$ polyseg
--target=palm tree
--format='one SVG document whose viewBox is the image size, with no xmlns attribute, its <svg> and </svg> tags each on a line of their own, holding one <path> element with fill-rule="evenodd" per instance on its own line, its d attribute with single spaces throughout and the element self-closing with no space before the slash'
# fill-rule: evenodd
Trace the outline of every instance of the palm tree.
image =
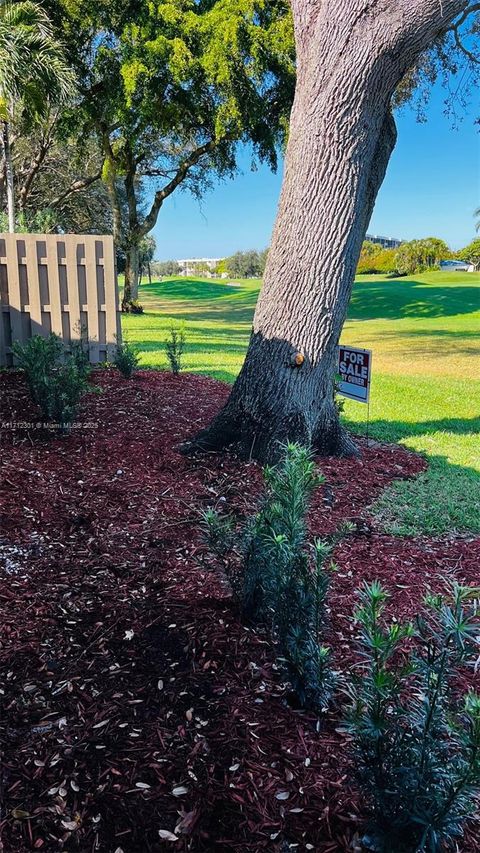
<svg viewBox="0 0 480 853">
<path fill-rule="evenodd" d="M 0 121 L 2 125 L 2 142 L 6 176 L 9 232 L 15 232 L 15 203 L 9 127 L 14 107 L 20 105 L 24 112 L 32 117 L 40 117 L 46 112 L 50 104 L 63 102 L 73 94 L 75 81 L 73 72 L 67 65 L 62 44 L 56 38 L 51 21 L 41 6 L 31 0 L 23 0 L 13 3 L 0 0 Z"/>
</svg>

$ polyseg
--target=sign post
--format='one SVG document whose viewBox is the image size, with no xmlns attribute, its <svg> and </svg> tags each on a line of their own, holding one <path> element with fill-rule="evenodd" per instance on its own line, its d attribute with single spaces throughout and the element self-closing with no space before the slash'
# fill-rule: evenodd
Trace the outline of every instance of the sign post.
<svg viewBox="0 0 480 853">
<path fill-rule="evenodd" d="M 369 412 L 369 403 L 372 356 L 372 351 L 365 349 L 352 347 L 344 345 L 338 345 L 338 368 L 339 380 L 337 384 L 337 391 L 345 397 L 367 404 L 367 430 L 366 437 L 368 446 Z"/>
</svg>

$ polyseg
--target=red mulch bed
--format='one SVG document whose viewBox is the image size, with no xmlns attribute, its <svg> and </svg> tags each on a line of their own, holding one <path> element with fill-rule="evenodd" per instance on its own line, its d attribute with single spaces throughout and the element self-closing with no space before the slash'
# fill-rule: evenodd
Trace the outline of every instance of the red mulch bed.
<svg viewBox="0 0 480 853">
<path fill-rule="evenodd" d="M 175 449 L 180 441 L 206 422 L 226 398 L 228 387 L 205 377 L 143 372 L 130 382 L 104 370 L 95 377 L 103 393 L 88 395 L 81 411 L 83 425 L 66 438 L 27 425 L 38 420 L 20 374 L 1 374 L 2 454 L 0 605 L 2 609 L 0 656 L 3 676 L 3 838 L 6 851 L 101 851 L 131 853 L 163 850 L 196 851 L 348 851 L 361 828 L 362 816 L 350 777 L 348 740 L 334 711 L 321 721 L 287 705 L 287 692 L 266 639 L 241 624 L 224 577 L 205 555 L 198 529 L 199 509 L 218 504 L 241 515 L 253 512 L 262 484 L 261 470 L 230 455 L 185 459 Z M 438 588 L 446 577 L 477 583 L 480 540 L 437 541 L 398 539 L 380 534 L 368 514 L 368 505 L 393 478 L 414 476 L 426 466 L 421 458 L 399 447 L 363 445 L 362 460 L 319 460 L 327 481 L 317 492 L 311 514 L 312 532 L 327 536 L 344 518 L 354 521 L 357 531 L 336 549 L 337 571 L 332 582 L 330 639 L 340 666 L 352 658 L 352 613 L 355 590 L 363 579 L 379 578 L 392 593 L 392 609 L 399 615 L 413 615 L 428 584 Z M 177 825 L 178 842 L 160 839 L 159 830 L 173 831 Z M 464 851 L 480 850 L 472 833 L 462 845 Z M 12 429 L 8 423 L 21 421 L 27 427 Z"/>
</svg>

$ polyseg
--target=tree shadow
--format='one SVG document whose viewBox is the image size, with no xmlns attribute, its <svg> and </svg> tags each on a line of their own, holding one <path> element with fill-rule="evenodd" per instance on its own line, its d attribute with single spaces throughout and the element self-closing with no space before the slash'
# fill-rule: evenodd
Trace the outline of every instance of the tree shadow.
<svg viewBox="0 0 480 853">
<path fill-rule="evenodd" d="M 480 415 L 470 418 L 443 418 L 427 421 L 389 421 L 380 419 L 369 422 L 369 429 L 372 434 L 384 435 L 387 433 L 392 436 L 392 441 L 398 441 L 403 438 L 416 435 L 431 435 L 437 432 L 451 432 L 457 435 L 475 435 L 480 432 Z M 357 432 L 366 430 L 366 426 L 350 419 L 344 415 L 343 420 L 347 429 Z"/>
<path fill-rule="evenodd" d="M 473 280 L 471 284 L 457 285 L 437 285 L 404 278 L 392 280 L 384 279 L 377 281 L 356 281 L 353 291 L 348 312 L 348 319 L 355 320 L 416 318 L 417 319 L 464 314 L 480 310 L 480 289 Z"/>
</svg>

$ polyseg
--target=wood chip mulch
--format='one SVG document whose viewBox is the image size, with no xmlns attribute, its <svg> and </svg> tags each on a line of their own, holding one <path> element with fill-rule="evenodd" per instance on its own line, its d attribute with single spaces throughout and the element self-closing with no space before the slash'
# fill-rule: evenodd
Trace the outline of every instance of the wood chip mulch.
<svg viewBox="0 0 480 853">
<path fill-rule="evenodd" d="M 227 455 L 210 454 L 193 459 L 178 455 L 178 443 L 208 421 L 229 394 L 226 385 L 201 376 L 140 372 L 131 382 L 106 369 L 94 377 L 102 392 L 87 395 L 79 419 L 82 424 L 67 437 L 31 426 L 39 420 L 19 373 L 1 373 L 2 488 L 0 498 L 0 658 L 2 675 L 3 779 L 2 837 L 5 851 L 140 853 L 147 851 L 317 851 L 321 853 L 355 850 L 364 817 L 351 778 L 349 739 L 341 725 L 341 710 L 333 710 L 322 720 L 289 706 L 287 692 L 266 637 L 241 625 L 226 579 L 205 553 L 198 527 L 199 510 L 214 505 L 242 516 L 252 514 L 263 485 L 260 468 Z M 337 569 L 331 585 L 329 638 L 339 669 L 354 663 L 352 614 L 356 589 L 363 579 L 379 578 L 392 593 L 392 610 L 400 617 L 417 612 L 427 584 L 437 589 L 449 578 L 478 583 L 479 539 L 411 540 L 382 535 L 368 515 L 368 505 L 392 479 L 413 476 L 425 468 L 423 459 L 397 446 L 364 446 L 361 460 L 318 460 L 327 480 L 317 491 L 311 513 L 312 533 L 328 537 L 345 518 L 354 522 L 356 531 L 336 548 Z M 473 830 L 461 844 L 464 851 L 480 850 Z"/>
</svg>

